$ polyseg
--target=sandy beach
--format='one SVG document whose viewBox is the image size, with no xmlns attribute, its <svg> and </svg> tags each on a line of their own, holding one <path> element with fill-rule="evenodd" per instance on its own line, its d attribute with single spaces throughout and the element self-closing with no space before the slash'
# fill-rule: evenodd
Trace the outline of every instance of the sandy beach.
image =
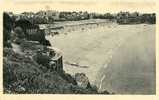
<svg viewBox="0 0 159 100">
<path fill-rule="evenodd" d="M 59 35 L 51 36 L 47 36 L 47 37 L 53 46 L 59 48 L 63 53 L 64 70 L 68 73 L 73 74 L 80 72 L 86 73 L 91 83 L 95 84 L 101 89 L 99 90 L 107 89 L 113 92 L 119 93 L 125 93 L 121 84 L 115 84 L 123 81 L 119 78 L 126 80 L 131 76 L 128 72 L 133 69 L 135 73 L 135 76 L 130 78 L 137 80 L 139 76 L 142 81 L 137 81 L 130 85 L 126 84 L 126 85 L 130 86 L 130 91 L 124 90 L 128 93 L 136 93 L 137 90 L 133 89 L 132 91 L 131 87 L 133 88 L 139 82 L 150 82 L 150 84 L 153 84 L 155 80 L 155 69 L 154 71 L 155 63 L 154 65 L 155 59 L 155 25 L 142 24 L 130 25 L 119 25 L 115 23 L 103 23 L 105 24 L 87 25 L 80 25 L 82 26 L 77 25 L 71 28 L 69 26 L 70 32 L 67 27 L 65 31 L 65 28 Z M 121 76 L 117 74 L 120 70 L 120 74 L 121 73 L 125 72 L 125 74 Z M 147 70 L 141 74 L 141 70 L 149 68 Z M 138 89 L 138 93 L 143 93 L 142 89 Z M 153 88 L 153 85 L 147 85 L 148 88 Z M 134 55 L 136 55 L 138 60 L 133 59 Z M 145 86 L 139 85 L 141 88 Z M 111 82 L 115 83 L 112 86 Z M 86 67 L 79 67 L 81 66 L 88 66 Z M 121 70 L 122 68 L 128 70 Z M 125 76 L 128 78 L 121 78 Z M 150 92 L 149 90 L 144 93 Z M 145 80 L 145 74 L 147 78 Z M 117 81 L 118 77 L 120 81 Z M 133 66 L 133 61 L 135 63 Z M 111 76 L 111 79 L 108 78 Z M 119 64 L 120 62 L 120 66 L 118 66 Z M 134 66 L 134 68 L 130 68 Z"/>
</svg>

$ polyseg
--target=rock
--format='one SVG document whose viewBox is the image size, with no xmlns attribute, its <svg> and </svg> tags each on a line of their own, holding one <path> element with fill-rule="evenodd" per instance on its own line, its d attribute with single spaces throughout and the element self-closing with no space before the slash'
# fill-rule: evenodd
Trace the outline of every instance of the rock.
<svg viewBox="0 0 159 100">
<path fill-rule="evenodd" d="M 105 91 L 103 91 L 99 94 L 110 94 L 106 89 Z"/>
<path fill-rule="evenodd" d="M 47 46 L 51 46 L 51 43 L 49 41 L 45 39 L 42 43 L 41 41 L 42 44 Z"/>
<path fill-rule="evenodd" d="M 17 92 L 25 92 L 27 90 L 25 88 L 20 85 L 14 90 Z"/>
<path fill-rule="evenodd" d="M 89 80 L 87 76 L 83 73 L 76 73 L 75 75 L 75 79 L 76 81 L 78 86 L 86 89 L 90 83 L 89 84 Z"/>
<path fill-rule="evenodd" d="M 77 85 L 77 83 L 75 79 L 69 74 L 64 72 L 63 72 L 59 74 L 63 79 L 70 83 L 74 85 Z"/>
</svg>

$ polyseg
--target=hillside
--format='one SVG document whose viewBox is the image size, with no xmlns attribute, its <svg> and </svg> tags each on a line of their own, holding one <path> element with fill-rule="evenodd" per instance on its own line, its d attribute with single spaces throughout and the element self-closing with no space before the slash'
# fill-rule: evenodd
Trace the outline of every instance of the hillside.
<svg viewBox="0 0 159 100">
<path fill-rule="evenodd" d="M 38 50 L 39 46 L 43 47 L 43 45 L 38 45 L 33 42 L 29 42 L 30 43 L 29 49 L 33 49 L 31 50 L 34 51 L 29 53 L 23 52 L 27 49 L 25 45 L 24 47 L 24 44 L 28 43 L 28 41 L 25 41 L 20 44 L 20 45 L 15 44 L 13 45 L 12 43 L 12 48 L 7 48 L 5 47 L 3 51 L 3 69 L 4 89 L 4 93 L 30 93 L 35 94 L 33 93 L 56 94 L 97 94 L 97 88 L 93 87 L 89 85 L 85 88 L 80 87 L 77 83 L 75 78 L 69 74 L 64 72 L 51 71 L 45 66 L 39 64 L 33 59 L 35 54 L 34 50 Z"/>
<path fill-rule="evenodd" d="M 27 20 L 20 20 L 16 21 L 10 17 L 7 13 L 3 13 L 3 46 L 3 89 L 4 93 L 8 93 L 12 94 L 13 93 L 17 94 L 21 93 L 30 94 L 30 93 L 35 94 L 43 94 L 41 93 L 50 94 L 97 94 L 98 89 L 94 86 L 91 85 L 87 76 L 83 73 L 77 73 L 71 76 L 70 74 L 66 73 L 63 69 L 63 62 L 62 57 L 63 55 L 58 53 L 57 50 L 53 49 L 53 47 L 48 40 L 46 40 L 44 31 L 39 29 L 38 25 L 33 24 Z M 109 94 L 107 93 L 109 92 L 105 91 L 102 93 Z"/>
</svg>

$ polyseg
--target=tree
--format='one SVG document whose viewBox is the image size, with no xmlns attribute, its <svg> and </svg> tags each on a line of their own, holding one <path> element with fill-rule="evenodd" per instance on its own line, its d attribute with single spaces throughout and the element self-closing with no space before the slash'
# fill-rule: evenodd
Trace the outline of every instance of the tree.
<svg viewBox="0 0 159 100">
<path fill-rule="evenodd" d="M 10 41 L 9 41 L 11 38 L 11 31 L 13 28 L 13 21 L 11 17 L 5 12 L 3 14 L 3 43 L 4 47 L 11 47 Z"/>
<path fill-rule="evenodd" d="M 25 35 L 21 27 L 17 27 L 14 29 L 16 36 L 20 39 L 24 39 L 25 37 Z"/>
</svg>

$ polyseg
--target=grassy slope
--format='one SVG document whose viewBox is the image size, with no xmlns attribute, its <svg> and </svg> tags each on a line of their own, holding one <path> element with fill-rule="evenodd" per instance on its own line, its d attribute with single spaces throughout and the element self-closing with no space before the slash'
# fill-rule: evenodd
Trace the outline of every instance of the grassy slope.
<svg viewBox="0 0 159 100">
<path fill-rule="evenodd" d="M 77 86 L 72 80 L 74 80 L 72 76 L 64 72 L 62 73 L 54 72 L 56 71 L 51 72 L 47 71 L 47 70 L 45 67 L 38 64 L 32 59 L 25 54 L 20 54 L 13 51 L 13 49 L 9 48 L 4 48 L 3 54 L 3 76 L 4 82 L 3 80 L 4 89 L 4 93 L 46 93 L 56 93 L 62 94 L 60 93 L 69 94 L 79 94 L 77 93 L 84 94 L 88 94 L 97 93 L 97 90 L 89 89 L 84 89 Z"/>
</svg>

